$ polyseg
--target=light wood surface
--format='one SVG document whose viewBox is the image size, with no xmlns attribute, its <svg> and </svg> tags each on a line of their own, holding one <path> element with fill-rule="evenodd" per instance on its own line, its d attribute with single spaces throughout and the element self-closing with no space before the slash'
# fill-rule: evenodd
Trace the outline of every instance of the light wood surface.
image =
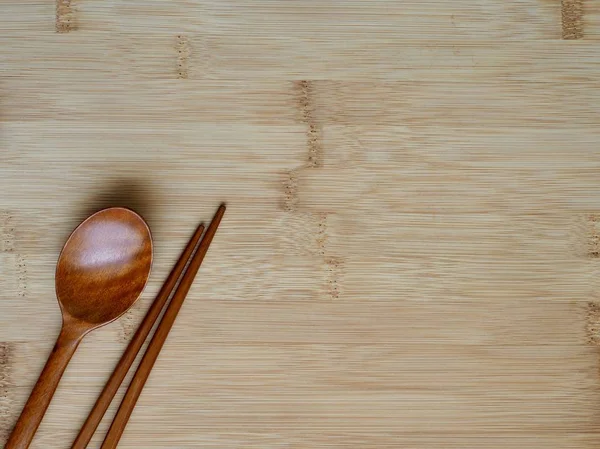
<svg viewBox="0 0 600 449">
<path fill-rule="evenodd" d="M 54 266 L 68 232 L 92 211 L 109 205 L 127 205 L 147 218 L 155 240 L 155 266 L 142 300 L 124 317 L 87 337 L 68 367 L 31 448 L 68 448 L 121 354 L 198 221 L 208 221 L 219 202 L 226 201 L 229 209 L 126 429 L 119 448 L 430 448 L 597 448 L 600 443 L 600 93 L 600 1 L 592 0 L 249 1 L 239 1 L 0 0 L 0 445 L 5 441 L 50 351 L 61 321 L 54 293 Z M 90 447 L 99 447 L 115 410 L 112 406 Z"/>
</svg>

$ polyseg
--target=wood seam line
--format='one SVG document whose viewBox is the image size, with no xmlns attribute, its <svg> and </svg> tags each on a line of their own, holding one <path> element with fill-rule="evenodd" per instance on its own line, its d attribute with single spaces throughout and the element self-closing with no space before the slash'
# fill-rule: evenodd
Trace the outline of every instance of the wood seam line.
<svg viewBox="0 0 600 449">
<path fill-rule="evenodd" d="M 323 166 L 323 155 L 321 126 L 316 121 L 314 111 L 314 87 L 312 81 L 304 80 L 294 82 L 294 89 L 296 92 L 296 102 L 297 107 L 300 112 L 302 121 L 307 127 L 306 132 L 308 153 L 306 163 L 298 167 L 287 172 L 285 180 L 283 181 L 284 193 L 283 209 L 288 212 L 293 212 L 297 210 L 298 202 L 298 173 L 303 169 L 317 168 Z"/>
<path fill-rule="evenodd" d="M 566 40 L 574 40 L 583 38 L 583 0 L 562 0 L 561 4 L 562 22 L 562 38 Z"/>
<path fill-rule="evenodd" d="M 284 211 L 288 212 L 292 212 L 296 211 L 298 203 L 298 185 L 297 170 L 292 170 L 287 173 L 286 179 L 284 181 L 284 198 L 283 207 Z"/>
<path fill-rule="evenodd" d="M 190 45 L 189 40 L 186 35 L 177 35 L 177 79 L 188 79 L 189 63 L 189 58 L 191 53 L 191 49 Z"/>
<path fill-rule="evenodd" d="M 12 373 L 12 365 L 15 351 L 14 344 L 10 342 L 0 342 L 0 441 L 7 439 L 13 424 L 13 414 L 15 410 L 11 401 L 12 381 L 11 377 Z"/>
<path fill-rule="evenodd" d="M 13 222 L 13 218 L 11 214 L 7 211 L 0 211 L 0 251 L 5 252 L 13 252 L 15 247 L 15 226 Z"/>
<path fill-rule="evenodd" d="M 321 128 L 314 116 L 314 88 L 313 81 L 303 80 L 296 83 L 296 88 L 298 91 L 298 106 L 302 115 L 302 120 L 307 126 L 307 139 L 308 153 L 307 168 L 317 168 L 323 166 L 323 154 Z"/>
<path fill-rule="evenodd" d="M 9 211 L 0 211 L 0 252 L 11 253 L 15 271 L 17 284 L 17 293 L 18 297 L 25 297 L 27 292 L 27 261 L 25 257 L 16 251 L 15 223 L 14 222 L 13 217 Z"/>
<path fill-rule="evenodd" d="M 74 9 L 72 5 L 72 0 L 56 0 L 56 18 L 55 22 L 56 32 L 61 33 L 67 33 L 77 29 L 75 19 Z"/>
</svg>

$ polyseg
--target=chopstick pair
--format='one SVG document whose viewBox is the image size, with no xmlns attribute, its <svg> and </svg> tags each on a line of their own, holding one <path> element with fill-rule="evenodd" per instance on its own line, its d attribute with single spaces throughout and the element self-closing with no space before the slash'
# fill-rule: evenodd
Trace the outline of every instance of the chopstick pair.
<svg viewBox="0 0 600 449">
<path fill-rule="evenodd" d="M 165 282 L 107 382 L 73 444 L 71 449 L 86 449 L 87 446 L 151 330 L 172 293 L 172 297 L 141 360 L 102 444 L 101 449 L 115 449 L 119 441 L 143 388 L 195 277 L 225 212 L 225 207 L 223 203 L 218 209 L 204 236 L 200 242 L 205 226 L 199 225 Z M 172 291 L 177 284 L 177 290 Z"/>
</svg>

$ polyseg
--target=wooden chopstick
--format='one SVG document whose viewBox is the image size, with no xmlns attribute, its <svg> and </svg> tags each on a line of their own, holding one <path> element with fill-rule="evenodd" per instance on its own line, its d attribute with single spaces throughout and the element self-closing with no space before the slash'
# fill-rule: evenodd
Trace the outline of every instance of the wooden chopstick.
<svg viewBox="0 0 600 449">
<path fill-rule="evenodd" d="M 222 204 L 218 209 L 189 265 L 180 282 L 152 338 L 128 388 L 106 436 L 100 449 L 115 449 L 119 441 L 149 375 L 189 290 L 225 212 L 225 205 Z"/>
<path fill-rule="evenodd" d="M 150 332 L 186 266 L 204 231 L 204 225 L 200 224 L 189 241 L 151 306 L 110 377 L 71 447 L 73 449 L 86 449 L 92 437 L 104 415 Z"/>
</svg>

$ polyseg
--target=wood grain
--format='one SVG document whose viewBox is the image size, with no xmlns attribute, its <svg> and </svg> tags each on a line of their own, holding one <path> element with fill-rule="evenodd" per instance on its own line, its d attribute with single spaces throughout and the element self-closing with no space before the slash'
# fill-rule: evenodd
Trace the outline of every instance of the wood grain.
<svg viewBox="0 0 600 449">
<path fill-rule="evenodd" d="M 583 0 L 562 0 L 562 19 L 563 39 L 580 39 L 584 36 L 583 23 Z"/>
<path fill-rule="evenodd" d="M 132 316 L 141 318 L 198 221 L 211 218 L 215 203 L 228 202 L 228 215 L 179 316 L 119 446 L 126 448 L 384 448 L 415 447 L 590 449 L 600 445 L 600 375 L 598 347 L 600 322 L 600 168 L 598 96 L 600 13 L 598 2 L 536 0 L 315 1 L 186 0 L 137 2 L 76 0 L 68 2 L 72 30 L 57 34 L 57 2 L 3 0 L 0 18 L 0 343 L 11 347 L 8 396 L 0 396 L 0 412 L 12 424 L 39 372 L 60 318 L 54 307 L 53 270 L 58 252 L 70 229 L 97 207 L 131 206 L 147 218 L 155 240 L 156 264 L 148 288 Z M 32 448 L 69 447 L 126 344 L 122 323 L 113 323 L 84 342 L 68 368 Z M 99 447 L 115 408 L 111 407 L 90 447 Z M 19 282 L 19 256 L 26 264 Z"/>
</svg>

